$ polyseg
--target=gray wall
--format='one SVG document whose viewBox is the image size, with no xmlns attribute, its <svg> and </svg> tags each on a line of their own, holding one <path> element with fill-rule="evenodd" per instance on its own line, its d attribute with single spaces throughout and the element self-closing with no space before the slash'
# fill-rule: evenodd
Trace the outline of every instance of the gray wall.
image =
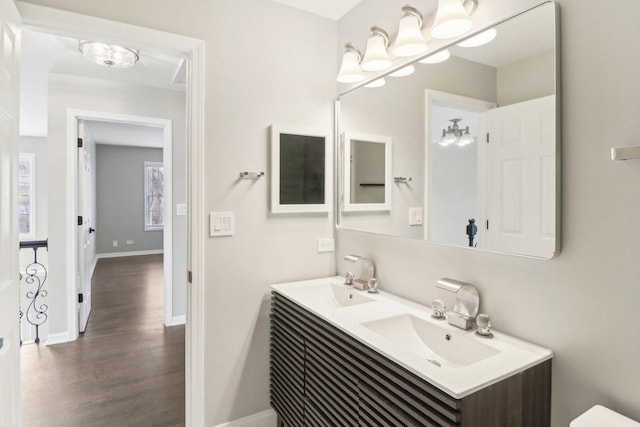
<svg viewBox="0 0 640 427">
<path fill-rule="evenodd" d="M 570 420 L 598 402 L 640 421 L 638 398 L 640 341 L 640 294 L 639 229 L 636 225 L 640 208 L 638 188 L 640 169 L 639 161 L 611 162 L 609 155 L 610 146 L 638 145 L 640 106 L 640 59 L 635 41 L 640 39 L 636 17 L 640 15 L 640 1 L 628 0 L 610 3 L 573 0 L 558 0 L 562 22 L 562 83 L 563 87 L 562 126 L 563 141 L 562 204 L 562 252 L 549 262 L 504 255 L 478 252 L 415 241 L 343 231 L 338 232 L 338 260 L 350 252 L 373 258 L 383 288 L 427 305 L 435 298 L 434 282 L 441 277 L 450 277 L 476 284 L 481 294 L 481 311 L 491 314 L 495 328 L 552 349 L 555 355 L 553 362 L 552 426 L 566 427 Z M 339 45 L 360 35 L 367 37 L 366 27 L 375 23 L 389 29 L 397 25 L 398 5 L 382 0 L 364 0 L 351 15 L 340 23 Z M 497 19 L 536 3 L 532 1 L 499 0 L 479 3 L 478 18 Z M 411 4 L 425 11 L 435 3 L 424 0 Z M 339 261 L 338 270 L 343 274 L 348 266 Z M 617 138 L 610 137 L 615 127 Z"/>
<path fill-rule="evenodd" d="M 146 161 L 162 163 L 162 149 L 152 148 L 132 147 L 98 144 L 96 151 L 96 181 L 97 185 L 96 194 L 97 206 L 96 245 L 98 254 L 139 251 L 161 250 L 163 246 L 163 231 L 144 231 L 144 165 Z M 118 241 L 118 247 L 113 247 L 113 240 Z M 127 245 L 126 240 L 133 240 L 133 245 Z"/>
<path fill-rule="evenodd" d="M 554 82 L 552 78 L 553 74 L 554 60 L 553 52 L 548 52 L 497 68 L 497 102 L 499 107 L 554 94 L 555 92 Z"/>
</svg>

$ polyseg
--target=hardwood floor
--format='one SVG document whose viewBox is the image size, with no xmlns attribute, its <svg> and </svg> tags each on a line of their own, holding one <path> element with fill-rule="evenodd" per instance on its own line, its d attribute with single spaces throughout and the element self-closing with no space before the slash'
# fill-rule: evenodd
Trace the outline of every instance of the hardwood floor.
<svg viewBox="0 0 640 427">
<path fill-rule="evenodd" d="M 184 426 L 184 326 L 165 328 L 163 322 L 162 254 L 136 257 L 110 258 L 99 260 L 92 281 L 93 306 L 86 332 L 75 342 L 50 346 L 40 345 L 25 345 L 21 351 L 23 427 L 30 427 L 123 427 L 127 426 L 158 427 Z"/>
</svg>

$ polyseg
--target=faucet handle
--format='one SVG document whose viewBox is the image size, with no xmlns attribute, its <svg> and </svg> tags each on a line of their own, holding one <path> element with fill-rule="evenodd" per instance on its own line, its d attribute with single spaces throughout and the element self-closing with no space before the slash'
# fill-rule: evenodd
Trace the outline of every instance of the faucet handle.
<svg viewBox="0 0 640 427">
<path fill-rule="evenodd" d="M 379 285 L 378 280 L 375 278 L 371 278 L 368 282 L 368 293 L 377 294 L 379 293 L 378 287 Z"/>
<path fill-rule="evenodd" d="M 433 309 L 432 317 L 439 320 L 445 319 L 446 317 L 444 313 L 446 307 L 442 301 L 438 299 L 437 299 L 432 302 L 432 311 Z"/>
<path fill-rule="evenodd" d="M 353 285 L 354 273 L 347 271 L 345 274 L 345 285 Z"/>
<path fill-rule="evenodd" d="M 486 314 L 479 314 L 476 318 L 476 323 L 478 327 L 476 334 L 480 336 L 488 338 L 492 338 L 493 334 L 490 330 L 491 326 L 492 326 L 490 317 Z"/>
</svg>

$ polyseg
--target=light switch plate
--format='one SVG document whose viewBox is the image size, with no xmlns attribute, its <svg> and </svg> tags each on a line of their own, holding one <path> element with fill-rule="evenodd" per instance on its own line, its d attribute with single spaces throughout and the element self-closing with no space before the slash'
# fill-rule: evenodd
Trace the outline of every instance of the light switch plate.
<svg viewBox="0 0 640 427">
<path fill-rule="evenodd" d="M 422 225 L 423 223 L 423 209 L 420 207 L 412 207 L 410 208 L 409 209 L 409 225 Z"/>
<path fill-rule="evenodd" d="M 331 252 L 335 252 L 335 240 L 332 238 L 319 238 L 317 241 L 317 253 Z"/>
<path fill-rule="evenodd" d="M 234 234 L 235 225 L 234 214 L 233 212 L 210 212 L 210 237 L 231 236 Z"/>
<path fill-rule="evenodd" d="M 176 204 L 176 215 L 179 216 L 183 216 L 187 215 L 187 205 L 184 203 L 180 203 Z"/>
</svg>

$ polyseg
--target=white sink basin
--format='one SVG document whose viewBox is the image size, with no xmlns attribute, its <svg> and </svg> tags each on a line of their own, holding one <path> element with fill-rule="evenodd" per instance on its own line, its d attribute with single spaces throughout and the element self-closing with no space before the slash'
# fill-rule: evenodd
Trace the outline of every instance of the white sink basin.
<svg viewBox="0 0 640 427">
<path fill-rule="evenodd" d="M 458 367 L 478 362 L 498 354 L 499 350 L 467 337 L 464 333 L 460 333 L 449 328 L 442 327 L 408 314 L 362 323 L 363 326 L 424 359 L 439 367 Z"/>
<path fill-rule="evenodd" d="M 273 290 L 295 302 L 329 323 L 437 387 L 455 398 L 462 398 L 512 375 L 516 374 L 551 358 L 552 351 L 493 330 L 493 339 L 478 337 L 473 330 L 465 331 L 430 317 L 432 310 L 427 307 L 382 291 L 378 294 L 371 294 L 343 284 L 345 278 L 331 277 L 312 280 L 272 285 Z"/>
<path fill-rule="evenodd" d="M 365 292 L 360 291 L 350 286 L 339 283 L 326 282 L 290 290 L 289 296 L 306 305 L 311 304 L 319 309 L 326 309 L 330 310 L 362 304 L 373 302 L 374 300 Z"/>
</svg>

